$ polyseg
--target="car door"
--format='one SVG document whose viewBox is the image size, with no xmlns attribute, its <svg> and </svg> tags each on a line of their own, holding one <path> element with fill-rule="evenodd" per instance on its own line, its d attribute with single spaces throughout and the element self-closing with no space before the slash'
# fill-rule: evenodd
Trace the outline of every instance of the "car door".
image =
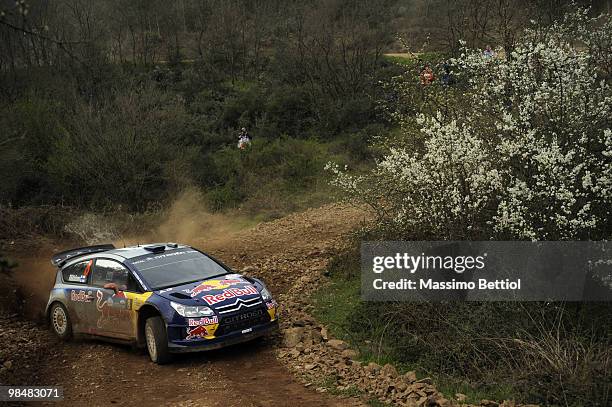
<svg viewBox="0 0 612 407">
<path fill-rule="evenodd" d="M 94 304 L 94 296 L 92 287 L 88 284 L 89 276 L 94 260 L 92 259 L 86 259 L 66 266 L 62 270 L 63 287 L 66 299 L 67 309 L 71 318 L 74 332 L 88 332 L 91 325 L 89 308 Z"/>
<path fill-rule="evenodd" d="M 134 286 L 130 271 L 122 264 L 115 260 L 104 258 L 96 258 L 91 275 L 91 284 L 94 290 L 95 299 L 91 309 L 93 314 L 91 320 L 95 325 L 96 334 L 123 339 L 133 339 L 133 321 L 132 302 L 125 293 L 127 289 Z"/>
</svg>

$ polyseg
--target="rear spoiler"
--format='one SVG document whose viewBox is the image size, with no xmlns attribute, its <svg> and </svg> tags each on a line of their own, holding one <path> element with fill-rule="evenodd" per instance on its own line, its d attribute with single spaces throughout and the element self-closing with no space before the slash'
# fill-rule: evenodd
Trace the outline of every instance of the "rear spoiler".
<svg viewBox="0 0 612 407">
<path fill-rule="evenodd" d="M 104 244 L 102 245 L 97 245 L 89 246 L 67 250 L 56 254 L 52 256 L 51 262 L 54 266 L 58 267 L 62 267 L 67 261 L 75 257 L 87 254 L 96 253 L 102 252 L 114 249 L 116 247 L 112 244 Z"/>
</svg>

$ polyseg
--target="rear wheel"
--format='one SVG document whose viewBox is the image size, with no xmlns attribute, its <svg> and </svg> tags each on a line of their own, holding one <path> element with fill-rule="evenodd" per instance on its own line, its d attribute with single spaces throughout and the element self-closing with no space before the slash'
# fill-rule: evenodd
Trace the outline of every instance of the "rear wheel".
<svg viewBox="0 0 612 407">
<path fill-rule="evenodd" d="M 145 336 L 148 352 L 151 359 L 154 363 L 163 364 L 170 361 L 171 355 L 168 349 L 168 341 L 165 324 L 162 318 L 158 316 L 154 317 L 151 317 L 146 320 L 145 327 Z"/>
<path fill-rule="evenodd" d="M 63 340 L 68 340 L 72 335 L 72 327 L 70 319 L 67 311 L 65 307 L 60 303 L 54 303 L 51 308 L 50 313 L 50 324 L 53 330 L 58 337 Z"/>
</svg>

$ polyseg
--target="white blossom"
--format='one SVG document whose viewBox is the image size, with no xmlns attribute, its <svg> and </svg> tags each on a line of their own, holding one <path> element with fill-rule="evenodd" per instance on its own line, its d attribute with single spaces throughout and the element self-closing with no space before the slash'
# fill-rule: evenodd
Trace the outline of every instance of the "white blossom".
<svg viewBox="0 0 612 407">
<path fill-rule="evenodd" d="M 581 9 L 551 27 L 534 27 L 526 31 L 509 58 L 485 58 L 479 50 L 463 49 L 460 57 L 452 60 L 458 78 L 467 84 L 468 105 L 458 114 L 446 116 L 441 113 L 413 116 L 398 109 L 393 115 L 403 130 L 402 139 L 410 142 L 394 143 L 370 174 L 354 177 L 332 166 L 328 167 L 335 175 L 334 184 L 346 191 L 355 199 L 368 202 L 377 212 L 380 220 L 399 230 L 413 230 L 439 238 L 461 238 L 576 239 L 606 236 L 612 199 L 612 132 L 609 127 L 612 116 L 612 92 L 600 69 L 612 60 L 612 25 L 609 15 L 594 22 Z M 415 78 L 407 77 L 397 78 L 397 85 Z"/>
</svg>

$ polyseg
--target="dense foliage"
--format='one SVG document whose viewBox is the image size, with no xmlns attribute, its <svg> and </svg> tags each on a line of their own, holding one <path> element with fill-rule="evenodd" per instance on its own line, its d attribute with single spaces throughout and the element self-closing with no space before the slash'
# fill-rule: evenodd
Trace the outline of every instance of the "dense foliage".
<svg viewBox="0 0 612 407">
<path fill-rule="evenodd" d="M 612 35 L 611 16 L 591 20 L 582 11 L 567 16 L 565 21 L 546 27 L 534 27 L 526 32 L 513 51 L 504 58 L 488 58 L 479 51 L 467 50 L 452 62 L 463 91 L 460 102 L 449 109 L 417 114 L 399 109 L 394 112 L 406 131 L 400 143 L 396 143 L 369 175 L 351 176 L 332 166 L 337 175 L 336 183 L 358 201 L 364 201 L 375 209 L 380 224 L 399 235 L 437 239 L 543 239 L 550 240 L 607 238 L 611 229 L 612 179 L 612 135 L 610 119 L 612 115 L 612 91 L 609 84 L 610 39 Z M 444 86 L 427 88 L 433 98 L 450 96 Z"/>
<path fill-rule="evenodd" d="M 333 159 L 356 163 L 369 155 L 367 137 L 380 129 L 384 121 L 376 115 L 373 98 L 378 82 L 398 69 L 382 60 L 382 48 L 392 40 L 387 1 L 375 6 L 353 1 L 313 1 L 307 4 L 297 2 L 185 1 L 171 5 L 158 2 L 27 1 L 0 5 L 0 32 L 3 37 L 0 49 L 0 204 L 16 206 L 47 204 L 62 204 L 96 209 L 118 207 L 141 211 L 169 200 L 188 185 L 202 188 L 214 210 L 246 203 L 255 209 L 290 210 L 298 193 L 312 190 L 322 198 L 323 161 Z M 252 148 L 244 153 L 236 149 L 239 128 L 246 127 L 255 140 Z"/>
</svg>

